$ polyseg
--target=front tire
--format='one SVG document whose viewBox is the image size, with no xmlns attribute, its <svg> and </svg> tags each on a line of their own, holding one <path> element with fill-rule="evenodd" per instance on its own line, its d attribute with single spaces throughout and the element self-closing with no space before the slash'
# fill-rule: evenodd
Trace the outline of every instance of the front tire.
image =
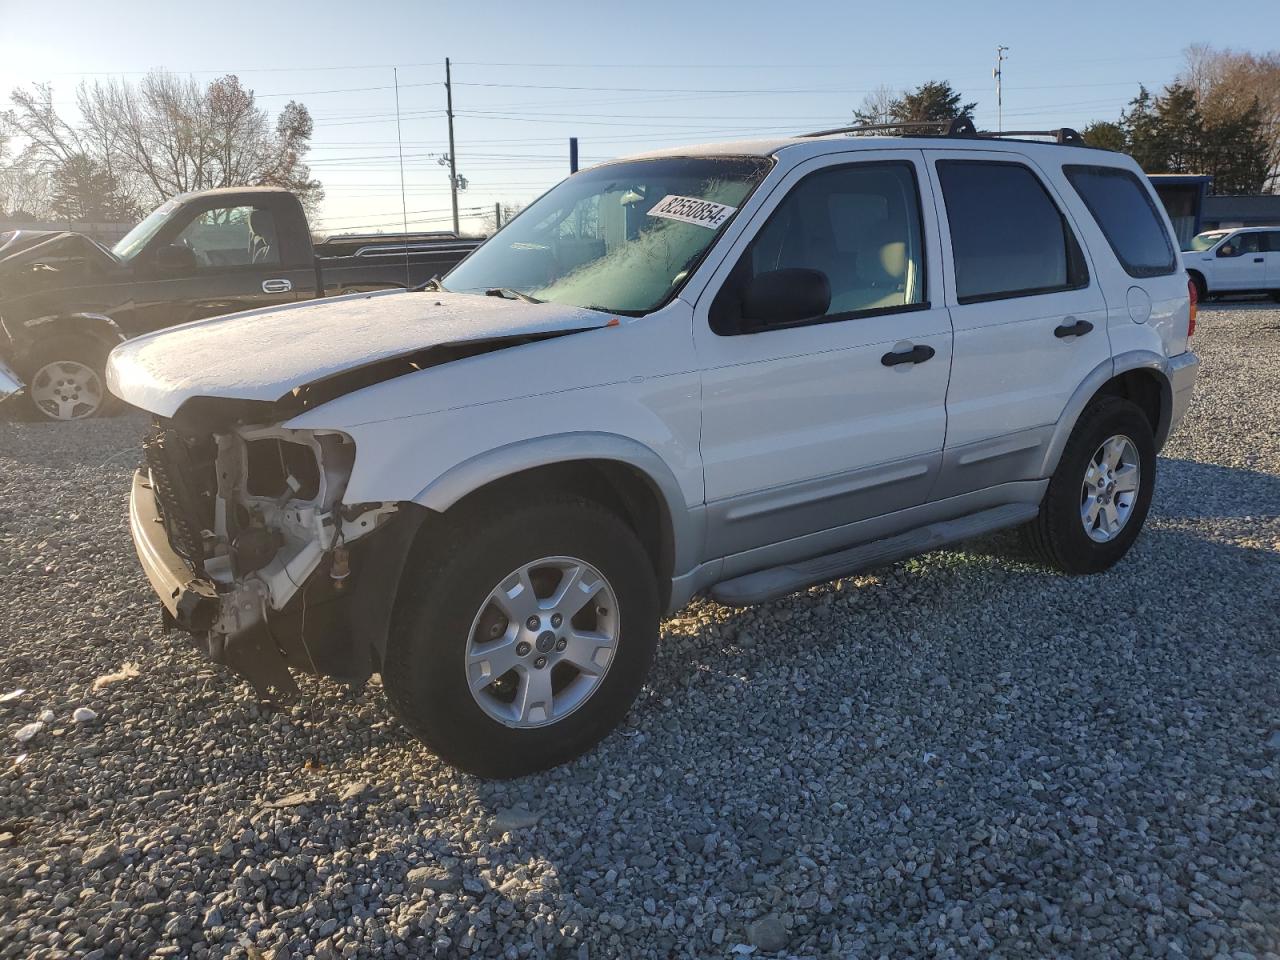
<svg viewBox="0 0 1280 960">
<path fill-rule="evenodd" d="M 1071 574 L 1100 573 L 1118 562 L 1135 542 L 1147 515 L 1154 489 L 1156 458 L 1153 430 L 1143 411 L 1130 401 L 1116 397 L 1101 397 L 1085 409 L 1068 440 L 1035 519 L 1023 528 L 1024 541 L 1032 553 L 1049 565 Z"/>
<path fill-rule="evenodd" d="M 571 760 L 597 743 L 621 721 L 642 687 L 656 648 L 660 613 L 656 578 L 650 559 L 632 530 L 610 511 L 592 501 L 554 497 L 501 513 L 473 510 L 446 520 L 406 570 L 395 628 L 389 640 L 383 682 L 393 708 L 402 721 L 439 757 L 463 770 L 485 777 L 508 778 L 535 772 Z"/>
<path fill-rule="evenodd" d="M 98 341 L 79 336 L 54 336 L 35 347 L 27 364 L 26 393 L 32 409 L 43 418 L 56 421 L 84 420 L 103 415 L 115 408 L 114 399 L 106 388 L 105 365 L 111 347 Z"/>
</svg>

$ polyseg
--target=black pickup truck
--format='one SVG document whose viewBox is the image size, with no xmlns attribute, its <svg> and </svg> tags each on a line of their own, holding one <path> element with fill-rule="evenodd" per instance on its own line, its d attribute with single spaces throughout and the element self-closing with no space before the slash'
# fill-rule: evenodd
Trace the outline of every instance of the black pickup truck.
<svg viewBox="0 0 1280 960">
<path fill-rule="evenodd" d="M 0 234 L 0 398 L 25 388 L 38 413 L 56 421 L 96 416 L 111 405 L 102 373 L 110 349 L 126 338 L 205 317 L 319 297 L 417 285 L 452 268 L 482 241 L 443 234 L 343 236 L 315 243 L 298 197 L 283 188 L 258 187 L 208 190 L 176 196 L 160 206 L 110 249 L 78 233 L 18 230 Z"/>
</svg>

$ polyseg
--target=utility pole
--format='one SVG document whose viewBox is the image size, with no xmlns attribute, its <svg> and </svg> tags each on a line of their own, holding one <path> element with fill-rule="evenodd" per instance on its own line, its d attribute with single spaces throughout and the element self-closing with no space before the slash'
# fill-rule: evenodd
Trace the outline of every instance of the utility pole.
<svg viewBox="0 0 1280 960">
<path fill-rule="evenodd" d="M 502 208 L 500 200 L 499 202 L 495 202 L 494 208 L 495 224 L 495 232 L 502 227 Z"/>
<path fill-rule="evenodd" d="M 996 63 L 993 74 L 995 80 L 998 114 L 997 132 L 1002 132 L 1002 64 L 1006 58 L 1006 53 L 1009 47 L 1004 45 L 998 45 Z"/>
<path fill-rule="evenodd" d="M 579 168 L 578 149 L 578 137 L 571 137 L 569 140 L 569 161 L 571 174 L 577 173 Z"/>
<path fill-rule="evenodd" d="M 448 123 L 449 145 L 449 170 L 451 193 L 453 230 L 456 236 L 460 233 L 458 205 L 458 181 L 456 165 L 452 102 L 451 71 L 450 58 L 445 59 L 446 74 L 447 115 Z"/>
</svg>

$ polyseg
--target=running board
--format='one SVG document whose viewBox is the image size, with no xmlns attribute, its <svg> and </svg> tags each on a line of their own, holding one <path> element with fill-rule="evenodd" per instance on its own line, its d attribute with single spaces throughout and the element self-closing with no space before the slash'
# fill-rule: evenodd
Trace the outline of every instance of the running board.
<svg viewBox="0 0 1280 960">
<path fill-rule="evenodd" d="M 832 554 L 751 573 L 716 584 L 710 591 L 711 597 L 719 603 L 732 606 L 745 606 L 774 600 L 810 586 L 840 578 L 868 568 L 880 566 L 1029 521 L 1038 514 L 1038 504 L 1016 503 L 988 509 L 956 519 L 934 523 L 891 537 L 863 544 Z"/>
</svg>

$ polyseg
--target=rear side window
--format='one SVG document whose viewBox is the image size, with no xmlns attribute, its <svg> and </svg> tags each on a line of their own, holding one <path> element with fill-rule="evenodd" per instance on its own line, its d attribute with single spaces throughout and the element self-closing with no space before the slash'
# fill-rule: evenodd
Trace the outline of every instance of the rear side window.
<svg viewBox="0 0 1280 960">
<path fill-rule="evenodd" d="M 936 163 L 949 223 L 958 302 L 962 304 L 1054 292 L 1087 286 L 1088 275 L 1080 248 L 1064 217 L 1036 175 L 1023 164 L 1000 161 L 941 160 Z"/>
<path fill-rule="evenodd" d="M 1262 248 L 1264 252 L 1280 252 L 1280 231 L 1272 231 L 1263 234 L 1263 244 Z"/>
<path fill-rule="evenodd" d="M 1065 174 L 1090 211 L 1119 261 L 1129 275 L 1136 278 L 1158 276 L 1173 273 L 1176 267 L 1176 255 L 1162 222 L 1148 192 L 1132 172 L 1104 166 L 1068 165 L 1063 168 Z"/>
</svg>

